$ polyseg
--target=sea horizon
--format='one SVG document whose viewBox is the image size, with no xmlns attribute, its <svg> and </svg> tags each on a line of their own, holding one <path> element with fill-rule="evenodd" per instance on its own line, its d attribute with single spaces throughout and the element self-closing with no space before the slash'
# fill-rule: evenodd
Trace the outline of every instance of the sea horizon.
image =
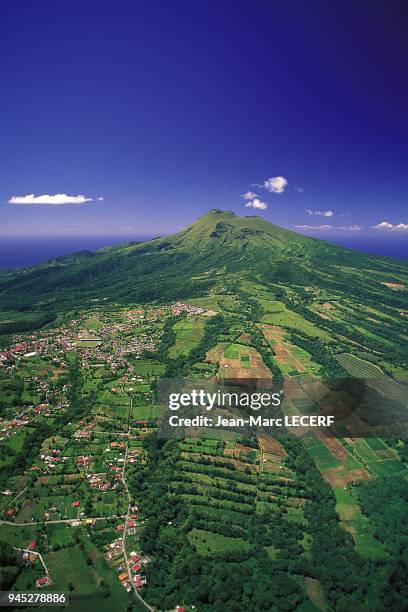
<svg viewBox="0 0 408 612">
<path fill-rule="evenodd" d="M 80 236 L 76 235 L 52 236 L 0 236 L 0 269 L 12 269 L 33 266 L 50 260 L 56 257 L 62 256 L 85 250 L 96 251 L 102 248 L 132 242 L 149 240 L 158 236 L 152 234 L 114 235 L 86 235 Z"/>
<path fill-rule="evenodd" d="M 56 257 L 67 255 L 84 250 L 95 251 L 102 248 L 132 242 L 150 240 L 159 236 L 158 234 L 114 235 L 86 235 L 80 236 L 76 235 L 54 236 L 0 236 L 0 269 L 13 269 L 38 265 Z M 337 235 L 318 237 L 332 243 L 373 255 L 393 257 L 404 260 L 408 260 L 408 238 L 402 236 L 398 237 L 356 236 Z"/>
</svg>

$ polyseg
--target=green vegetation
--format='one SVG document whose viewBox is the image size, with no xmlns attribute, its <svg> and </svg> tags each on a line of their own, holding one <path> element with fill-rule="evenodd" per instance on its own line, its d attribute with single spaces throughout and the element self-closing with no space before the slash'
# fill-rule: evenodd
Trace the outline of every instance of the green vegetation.
<svg viewBox="0 0 408 612">
<path fill-rule="evenodd" d="M 62 257 L 27 270 L 1 273 L 0 350 L 0 518 L 1 588 L 32 590 L 44 570 L 36 554 L 23 560 L 22 551 L 31 543 L 47 564 L 53 583 L 46 590 L 69 590 L 74 611 L 144 609 L 133 592 L 124 557 L 135 551 L 140 558 L 135 566 L 139 595 L 158 610 L 197 606 L 197 610 L 262 610 L 333 611 L 406 610 L 407 538 L 406 521 L 408 446 L 403 437 L 408 392 L 400 383 L 407 374 L 407 292 L 391 290 L 387 283 L 405 283 L 407 263 L 365 255 L 279 228 L 255 216 L 242 218 L 215 209 L 175 236 Z M 166 440 L 167 409 L 159 393 L 162 378 L 185 379 L 182 386 L 242 383 L 243 388 L 285 389 L 284 415 L 336 414 L 336 435 L 306 431 L 267 431 L 210 428 L 193 429 L 175 439 Z M 372 424 L 377 428 L 372 435 L 365 429 Z M 213 415 L 227 414 L 216 406 Z"/>
</svg>

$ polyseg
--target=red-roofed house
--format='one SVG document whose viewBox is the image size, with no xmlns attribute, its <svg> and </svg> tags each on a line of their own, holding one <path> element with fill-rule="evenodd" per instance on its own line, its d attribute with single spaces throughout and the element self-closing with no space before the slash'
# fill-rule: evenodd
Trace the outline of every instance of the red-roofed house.
<svg viewBox="0 0 408 612">
<path fill-rule="evenodd" d="M 79 501 L 76 501 L 72 502 L 72 507 L 74 507 L 75 508 L 80 506 L 80 502 Z"/>
</svg>

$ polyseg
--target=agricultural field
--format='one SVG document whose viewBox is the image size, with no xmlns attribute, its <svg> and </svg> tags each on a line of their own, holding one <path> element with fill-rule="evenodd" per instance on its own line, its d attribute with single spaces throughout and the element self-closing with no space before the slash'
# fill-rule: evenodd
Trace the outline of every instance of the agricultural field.
<svg viewBox="0 0 408 612">
<path fill-rule="evenodd" d="M 246 345 L 234 344 L 230 344 L 224 351 L 219 360 L 218 378 L 228 384 L 232 384 L 236 382 L 243 384 L 246 381 L 251 381 L 258 380 L 261 386 L 268 387 L 271 383 L 271 375 L 269 370 L 265 365 L 259 353 L 253 348 Z"/>
<path fill-rule="evenodd" d="M 259 596 L 259 609 L 271 609 L 270 600 L 297 611 L 336 610 L 337 595 L 327 577 L 327 565 L 333 566 L 347 609 L 352 609 L 348 592 L 350 566 L 352 575 L 373 575 L 372 594 L 384 578 L 392 553 L 360 498 L 362 487 L 407 477 L 408 452 L 404 440 L 361 434 L 359 415 L 352 412 L 347 386 L 330 387 L 330 377 L 368 378 L 400 401 L 405 398 L 405 390 L 393 377 L 401 367 L 387 351 L 387 340 L 377 329 L 380 319 L 392 332 L 402 318 L 392 307 L 382 314 L 370 305 L 358 312 L 349 296 L 325 286 L 272 283 L 267 285 L 215 272 L 197 279 L 213 278 L 216 285 L 210 295 L 171 303 L 97 305 L 58 315 L 55 325 L 17 336 L 0 371 L 1 446 L 0 542 L 22 549 L 35 541 L 34 552 L 41 554 L 51 581 L 43 590 L 67 590 L 72 594 L 73 610 L 91 609 L 106 610 L 145 607 L 134 594 L 157 609 L 173 609 L 183 600 L 189 608 L 223 609 L 220 599 L 232 575 L 238 577 L 228 594 L 236 610 Z M 270 434 L 267 429 L 192 427 L 167 438 L 165 427 L 169 409 L 157 392 L 161 378 L 187 379 L 186 390 L 203 378 L 210 386 L 256 390 L 260 380 L 263 388 L 283 390 L 282 414 L 292 416 L 334 414 L 340 427 L 329 431 L 303 426 Z M 33 589 L 45 571 L 37 553 L 15 566 L 14 588 Z M 211 417 L 225 416 L 225 410 L 216 405 Z M 184 582 L 176 579 L 174 568 L 183 568 Z M 347 316 L 361 336 L 349 333 Z M 21 559 L 25 552 L 12 549 Z M 208 602 L 199 598 L 208 591 Z"/>
<path fill-rule="evenodd" d="M 326 339 L 329 339 L 328 334 L 311 323 L 295 312 L 288 310 L 284 303 L 279 301 L 271 301 L 260 299 L 259 301 L 265 312 L 262 318 L 262 322 L 270 325 L 279 326 L 285 328 L 293 328 L 298 329 L 308 334 Z"/>
<path fill-rule="evenodd" d="M 312 360 L 310 355 L 303 349 L 292 344 L 285 336 L 285 330 L 277 326 L 264 323 L 261 327 L 263 334 L 270 345 L 274 353 L 274 357 L 282 373 L 288 377 L 295 377 L 302 374 L 313 375 L 317 374 L 320 366 Z"/>
<path fill-rule="evenodd" d="M 175 344 L 169 349 L 169 356 L 173 358 L 182 355 L 188 354 L 200 340 L 202 338 L 204 331 L 205 319 L 202 317 L 192 317 L 190 318 L 176 323 L 173 327 L 176 337 Z"/>
<path fill-rule="evenodd" d="M 371 384 L 384 395 L 393 399 L 403 402 L 408 401 L 408 392 L 404 387 L 393 380 L 385 374 L 378 366 L 351 354 L 343 354 L 336 357 L 339 362 L 353 377 L 367 380 Z"/>
</svg>

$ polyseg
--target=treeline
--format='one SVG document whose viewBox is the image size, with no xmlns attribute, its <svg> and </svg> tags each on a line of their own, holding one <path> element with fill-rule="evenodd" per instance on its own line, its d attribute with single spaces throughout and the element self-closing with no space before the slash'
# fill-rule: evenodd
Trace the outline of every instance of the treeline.
<svg viewBox="0 0 408 612">
<path fill-rule="evenodd" d="M 69 405 L 69 409 L 68 413 L 70 419 L 79 419 L 87 416 L 90 412 L 93 405 L 96 401 L 96 396 L 95 392 L 83 393 L 83 379 L 80 364 L 77 355 L 70 362 L 68 373 L 68 388 L 66 394 Z"/>
<path fill-rule="evenodd" d="M 173 478 L 173 481 L 180 482 L 185 482 L 198 485 L 202 484 L 202 481 L 198 480 L 194 474 L 190 475 L 185 473 L 181 471 L 177 471 Z M 226 479 L 222 482 L 219 480 L 217 480 L 216 485 L 217 489 L 221 489 L 227 491 L 235 492 L 240 491 L 237 484 L 237 481 L 231 481 Z M 245 492 L 245 497 L 251 497 L 256 498 L 257 494 L 256 489 L 246 489 L 240 489 Z M 213 488 L 211 486 L 211 491 Z"/>
<path fill-rule="evenodd" d="M 184 462 L 181 464 L 183 471 L 203 473 L 215 477 L 227 478 L 239 482 L 246 484 L 253 484 L 253 477 L 248 474 L 237 470 L 233 464 L 222 463 L 222 467 L 213 467 L 213 463 L 205 458 L 197 459 L 190 456 L 188 462 Z"/>
<path fill-rule="evenodd" d="M 258 352 L 267 368 L 272 372 L 272 378 L 273 390 L 280 390 L 282 387 L 284 381 L 284 377 L 282 372 L 276 362 L 271 356 L 271 352 L 273 355 L 273 350 L 270 346 L 268 349 L 265 345 L 265 341 L 261 332 L 258 328 L 255 328 L 252 335 L 251 344 Z"/>
</svg>

